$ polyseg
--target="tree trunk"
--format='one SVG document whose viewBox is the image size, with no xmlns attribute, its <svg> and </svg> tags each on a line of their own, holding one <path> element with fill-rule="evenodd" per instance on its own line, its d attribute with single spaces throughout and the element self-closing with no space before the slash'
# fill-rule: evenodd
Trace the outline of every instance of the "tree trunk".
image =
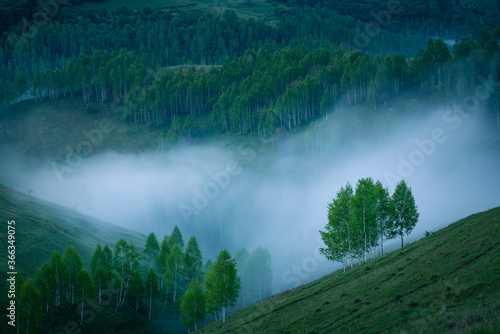
<svg viewBox="0 0 500 334">
<path fill-rule="evenodd" d="M 81 314 L 81 318 L 80 327 L 83 323 L 83 317 L 84 301 L 84 288 L 83 286 L 82 293 L 82 301 Z"/>
<path fill-rule="evenodd" d="M 168 294 L 166 293 L 165 299 L 163 307 L 161 314 L 163 314 L 165 310 L 167 302 Z"/>
<path fill-rule="evenodd" d="M 152 305 L 152 285 L 151 283 L 150 292 L 150 300 L 149 311 L 149 315 L 148 319 L 150 319 L 151 315 Z"/>
<path fill-rule="evenodd" d="M 381 234 L 381 258 L 383 255 L 383 238 L 384 234 L 382 232 Z"/>
<path fill-rule="evenodd" d="M 225 310 L 226 312 L 225 306 L 223 306 L 222 311 L 223 324 L 224 322 L 225 324 Z"/>
</svg>

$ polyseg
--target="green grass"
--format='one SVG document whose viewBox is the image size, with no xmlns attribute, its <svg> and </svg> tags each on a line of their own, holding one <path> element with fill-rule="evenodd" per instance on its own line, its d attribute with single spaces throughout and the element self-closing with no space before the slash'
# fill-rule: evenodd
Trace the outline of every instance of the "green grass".
<svg viewBox="0 0 500 334">
<path fill-rule="evenodd" d="M 61 251 L 61 256 L 68 243 L 73 245 L 82 258 L 85 267 L 89 268 L 91 256 L 98 242 L 102 245 L 107 244 L 112 248 L 117 241 L 121 238 L 133 243 L 140 248 L 144 245 L 146 236 L 140 233 L 122 228 L 79 213 L 70 209 L 17 192 L 0 185 L 0 219 L 2 226 L 0 233 L 0 240 L 4 241 L 6 249 L 7 233 L 7 221 L 16 220 L 15 228 L 16 266 L 22 273 L 24 278 L 28 276 L 32 277 L 36 269 L 42 265 L 44 261 L 49 261 L 52 254 L 56 251 Z M 7 268 L 7 251 L 2 254 L 0 267 Z M 4 279 L 5 271 L 2 271 L 2 287 L 4 287 Z"/>
<path fill-rule="evenodd" d="M 107 244 L 113 249 L 115 243 L 121 238 L 133 243 L 142 250 L 146 236 L 140 233 L 118 227 L 55 204 L 40 200 L 4 187 L 0 184 L 0 220 L 2 224 L 0 239 L 4 242 L 5 250 L 1 256 L 0 266 L 4 269 L 0 274 L 2 296 L 0 304 L 3 309 L 6 300 L 7 256 L 7 221 L 16 220 L 16 266 L 24 278 L 33 277 L 34 272 L 45 261 L 49 261 L 54 251 L 63 252 L 67 244 L 72 244 L 82 258 L 85 267 L 89 270 L 91 257 L 98 242 L 102 245 Z M 170 299 L 165 313 L 159 314 L 163 307 L 163 300 L 154 300 L 152 318 L 148 320 L 149 300 L 141 298 L 139 302 L 139 311 L 135 312 L 135 298 L 128 297 L 127 302 L 119 313 L 114 312 L 114 295 L 112 300 L 103 303 L 100 307 L 86 307 L 86 321 L 82 326 L 78 326 L 80 318 L 77 305 L 68 304 L 64 302 L 58 314 L 50 313 L 43 317 L 41 333 L 65 333 L 67 324 L 73 324 L 75 333 L 79 330 L 83 333 L 110 333 L 122 330 L 122 333 L 163 333 L 167 331 L 171 333 L 178 333 L 183 330 L 178 311 L 178 303 L 174 305 Z M 7 329 L 5 320 L 0 326 L 0 333 L 16 333 L 12 328 Z"/>
<path fill-rule="evenodd" d="M 79 6 L 86 9 L 90 9 L 103 10 L 101 9 L 114 10 L 126 6 L 131 9 L 138 9 L 147 7 L 154 8 L 185 10 L 196 10 L 219 14 L 228 9 L 234 11 L 240 18 L 245 19 L 253 18 L 271 21 L 274 16 L 273 11 L 276 5 L 270 1 L 256 0 L 196 0 L 198 1 L 190 0 L 107 0 L 103 2 L 85 2 Z"/>
<path fill-rule="evenodd" d="M 107 0 L 102 2 L 86 2 L 78 6 L 89 9 L 91 8 L 100 10 L 103 9 L 114 10 L 126 6 L 131 9 L 136 9 L 148 7 L 153 8 L 176 8 L 190 6 L 195 6 L 198 4 L 194 1 L 188 0 L 129 0 L 122 1 L 118 0 Z"/>
<path fill-rule="evenodd" d="M 468 333 L 500 333 L 500 207 L 470 216 L 405 247 L 375 261 L 360 265 L 346 272 L 338 271 L 314 282 L 265 300 L 230 315 L 222 327 L 217 329 L 213 322 L 202 329 L 201 333 Z"/>
<path fill-rule="evenodd" d="M 156 147 L 157 140 L 162 131 L 168 130 L 168 128 L 155 128 L 122 120 L 123 112 L 123 105 L 111 102 L 105 103 L 85 103 L 80 95 L 73 98 L 62 98 L 55 101 L 48 101 L 38 102 L 26 101 L 15 105 L 0 116 L 0 132 L 5 133 L 0 140 L 0 146 L 7 147 L 10 154 L 16 158 L 37 159 L 43 160 L 48 159 L 52 160 L 65 153 L 68 145 L 75 150 L 80 142 L 88 140 L 84 132 L 98 130 L 102 132 L 103 136 L 102 140 L 92 147 L 91 155 L 111 149 L 116 152 L 142 152 Z M 111 131 L 103 131 L 103 124 L 110 124 Z M 90 113 L 86 110 L 89 106 L 94 110 Z"/>
</svg>

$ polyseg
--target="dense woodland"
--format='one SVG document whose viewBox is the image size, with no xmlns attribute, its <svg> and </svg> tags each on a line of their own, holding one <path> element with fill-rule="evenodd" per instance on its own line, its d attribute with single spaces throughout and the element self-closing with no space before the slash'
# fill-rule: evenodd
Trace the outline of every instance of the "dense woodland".
<svg viewBox="0 0 500 334">
<path fill-rule="evenodd" d="M 37 72 L 29 79 L 23 72 L 17 75 L 6 94 L 18 96 L 29 94 L 36 100 L 51 99 L 74 94 L 81 95 L 84 101 L 103 101 L 114 100 L 125 104 L 126 116 L 136 122 L 143 122 L 153 126 L 171 125 L 171 133 L 190 137 L 192 118 L 211 111 L 213 122 L 223 131 L 264 135 L 271 135 L 275 129 L 289 130 L 333 109 L 341 98 L 351 105 L 367 101 L 376 112 L 378 105 L 386 103 L 406 89 L 416 89 L 422 94 L 431 94 L 438 104 L 449 106 L 462 103 L 463 98 L 474 93 L 478 76 L 496 81 L 499 76 L 500 62 L 497 28 L 494 35 L 485 28 L 479 32 L 476 41 L 466 38 L 455 44 L 451 52 L 441 39 L 429 40 L 425 50 L 421 50 L 410 60 L 401 55 L 375 56 L 338 47 L 331 53 L 321 48 L 309 53 L 306 47 L 285 48 L 273 53 L 267 43 L 256 52 L 249 49 L 240 57 L 225 61 L 222 66 L 197 70 L 193 67 L 176 70 L 161 68 L 154 72 L 149 61 L 123 49 L 118 52 L 96 51 L 90 56 L 83 53 L 75 59 L 69 58 L 60 69 Z M 489 101 L 494 116 L 498 117 L 499 94 L 496 90 Z"/>
<path fill-rule="evenodd" d="M 404 93 L 425 97 L 437 104 L 458 113 L 457 106 L 467 107 L 467 98 L 477 96 L 478 82 L 489 82 L 486 118 L 500 128 L 500 92 L 495 84 L 500 81 L 500 29 L 497 25 L 498 11 L 480 12 L 478 8 L 465 6 L 459 1 L 400 1 L 404 11 L 396 9 L 389 16 L 376 16 L 388 9 L 386 3 L 369 0 L 343 1 L 277 0 L 269 20 L 242 19 L 229 10 L 220 14 L 176 9 L 150 9 L 84 10 L 77 5 L 82 1 L 63 1 L 46 21 L 35 21 L 35 14 L 49 10 L 31 0 L 17 1 L 7 0 L 0 5 L 0 112 L 24 99 L 38 101 L 74 98 L 93 106 L 114 101 L 122 108 L 124 120 L 162 128 L 161 147 L 190 142 L 199 136 L 198 120 L 203 116 L 220 132 L 271 138 L 278 134 L 303 126 L 310 148 L 319 155 L 331 145 L 339 145 L 347 130 L 319 125 L 315 121 L 336 114 L 339 105 L 367 105 L 362 117 L 379 118 L 386 126 L 403 111 L 386 107 Z M 193 236 L 185 246 L 178 227 L 160 241 L 151 233 L 145 245 L 136 246 L 122 239 L 113 248 L 97 246 L 89 268 L 85 268 L 76 250 L 69 245 L 62 255 L 58 252 L 20 285 L 19 310 L 19 329 L 32 332 L 39 330 L 48 315 L 58 313 L 61 308 L 81 304 L 81 323 L 89 299 L 118 313 L 126 303 L 140 309 L 151 318 L 165 311 L 165 305 L 172 303 L 180 310 L 182 322 L 190 328 L 209 316 L 225 319 L 226 309 L 244 307 L 270 296 L 272 282 L 271 257 L 266 249 L 259 247 L 251 251 L 241 247 L 232 258 L 227 251 L 221 251 L 214 262 L 204 261 L 200 249 L 212 250 L 223 243 L 222 237 L 209 229 L 232 219 L 231 201 L 219 200 L 215 207 L 194 218 L 194 224 L 201 247 Z M 404 236 L 413 226 L 404 224 L 397 208 L 398 199 L 412 193 L 404 184 L 399 184 L 392 198 L 380 183 L 364 178 L 353 188 L 349 185 L 341 189 L 329 207 L 329 222 L 323 235 L 326 246 L 324 253 L 329 259 L 347 264 L 375 255 L 376 246 L 382 249 L 384 239 Z M 221 273 L 230 273 L 232 284 L 220 284 Z M 452 46 L 442 39 L 457 39 Z"/>
<path fill-rule="evenodd" d="M 293 7 L 277 7 L 275 13 L 278 20 L 273 26 L 258 20 L 240 20 L 231 10 L 219 15 L 186 11 L 175 12 L 144 9 L 139 11 L 123 8 L 114 12 L 82 11 L 79 7 L 61 8 L 57 18 L 38 28 L 34 36 L 23 34 L 20 26 L 5 34 L 4 47 L 0 50 L 2 85 L 0 99 L 6 104 L 22 99 L 42 100 L 77 95 L 85 101 L 117 101 L 125 104 L 127 117 L 134 121 L 156 126 L 170 125 L 170 131 L 164 131 L 168 138 L 196 136 L 193 119 L 199 114 L 212 113 L 213 123 L 223 131 L 270 136 L 277 129 L 291 129 L 333 109 L 340 98 L 351 105 L 366 101 L 375 109 L 404 90 L 417 90 L 422 94 L 430 94 L 439 103 L 449 106 L 474 92 L 477 78 L 492 75 L 493 80 L 499 76 L 499 48 L 500 28 L 490 28 L 486 25 L 473 36 L 463 38 L 450 49 L 441 39 L 426 40 L 427 32 L 391 34 L 390 29 L 381 29 L 379 34 L 370 38 L 370 45 L 379 49 L 355 50 L 357 20 L 325 8 Z M 497 92 L 488 102 L 498 114 L 499 96 Z M 208 64 L 206 66 L 176 68 L 180 64 Z"/>
<path fill-rule="evenodd" d="M 150 233 L 144 245 L 140 248 L 122 239 L 115 244 L 113 250 L 106 245 L 97 244 L 88 268 L 84 268 L 81 256 L 72 245 L 68 245 L 62 255 L 58 250 L 33 274 L 24 281 L 19 272 L 17 278 L 20 294 L 18 300 L 18 326 L 22 332 L 36 333 L 42 329 L 44 319 L 50 314 L 58 314 L 61 308 L 78 307 L 79 324 L 89 317 L 89 310 L 106 308 L 110 312 L 120 313 L 125 303 L 133 306 L 136 311 L 144 313 L 150 319 L 164 313 L 168 302 L 175 305 L 174 309 L 180 311 L 183 324 L 189 329 L 201 322 L 210 315 L 225 322 L 226 309 L 235 306 L 239 308 L 269 297 L 272 280 L 271 258 L 266 249 L 259 247 L 250 253 L 244 247 L 238 250 L 234 258 L 224 248 L 215 261 L 208 260 L 204 261 L 196 237 L 191 237 L 186 245 L 179 229 L 176 225 L 170 235 L 165 235 L 160 243 L 154 233 Z M 161 301 L 153 305 L 153 301 Z"/>
</svg>

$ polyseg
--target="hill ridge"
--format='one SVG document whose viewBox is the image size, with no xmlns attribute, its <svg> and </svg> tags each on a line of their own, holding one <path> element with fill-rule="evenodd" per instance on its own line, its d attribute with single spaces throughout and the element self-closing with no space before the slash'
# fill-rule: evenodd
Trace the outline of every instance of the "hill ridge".
<svg viewBox="0 0 500 334">
<path fill-rule="evenodd" d="M 221 328 L 217 328 L 212 322 L 201 329 L 202 333 L 384 333 L 398 332 L 425 333 L 468 332 L 495 333 L 500 331 L 500 318 L 497 314 L 500 308 L 500 253 L 500 206 L 484 212 L 473 214 L 404 247 L 383 256 L 374 261 L 360 264 L 344 273 L 342 269 L 310 283 L 282 293 L 231 314 Z"/>
</svg>

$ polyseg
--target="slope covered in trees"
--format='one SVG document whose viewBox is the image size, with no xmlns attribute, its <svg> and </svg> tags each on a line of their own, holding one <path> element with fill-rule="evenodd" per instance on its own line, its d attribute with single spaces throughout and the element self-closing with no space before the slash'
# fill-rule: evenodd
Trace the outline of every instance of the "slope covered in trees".
<svg viewBox="0 0 500 334">
<path fill-rule="evenodd" d="M 175 226 L 170 235 L 165 235 L 160 243 L 153 232 L 146 237 L 78 214 L 58 206 L 23 195 L 2 187 L 2 209 L 0 217 L 6 221 L 11 217 L 16 217 L 18 255 L 16 259 L 17 309 L 18 325 L 21 331 L 32 333 L 63 330 L 67 321 L 71 320 L 79 328 L 84 331 L 97 326 L 106 332 L 123 325 L 134 331 L 135 326 L 129 326 L 128 321 L 135 321 L 138 329 L 149 328 L 149 332 L 162 332 L 162 326 L 157 327 L 157 323 L 168 322 L 168 330 L 180 330 L 179 311 L 182 315 L 182 321 L 188 329 L 203 322 L 208 314 L 224 322 L 226 314 L 238 299 L 240 288 L 240 274 L 237 270 L 236 263 L 227 250 L 222 250 L 215 262 L 208 261 L 205 267 L 202 253 L 194 236 L 185 244 L 179 227 Z M 261 265 L 269 269 L 271 259 L 267 250 L 259 247 L 256 251 L 267 256 L 252 255 L 251 271 Z M 263 285 L 256 279 L 245 284 L 248 291 L 260 291 Z M 49 221 L 54 228 L 50 228 L 44 221 Z M 2 284 L 2 292 L 8 287 Z M 268 277 L 268 288 L 272 284 Z M 114 243 L 108 247 L 108 240 Z M 107 321 L 110 316 L 113 320 Z"/>
</svg>

